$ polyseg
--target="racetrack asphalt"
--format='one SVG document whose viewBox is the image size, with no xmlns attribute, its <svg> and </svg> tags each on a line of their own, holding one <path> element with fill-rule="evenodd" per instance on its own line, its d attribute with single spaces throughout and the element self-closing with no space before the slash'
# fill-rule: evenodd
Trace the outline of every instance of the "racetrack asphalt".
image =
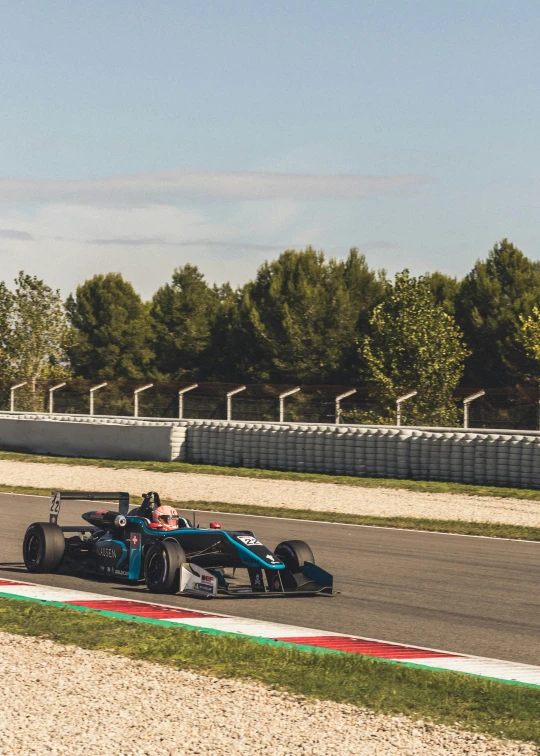
<svg viewBox="0 0 540 756">
<path fill-rule="evenodd" d="M 197 523 L 206 527 L 211 520 L 218 520 L 224 528 L 252 530 L 271 550 L 282 540 L 300 539 L 309 543 L 319 565 L 333 574 L 338 596 L 233 599 L 225 597 L 210 601 L 182 596 L 162 596 L 151 594 L 145 588 L 59 574 L 37 575 L 27 573 L 22 562 L 21 547 L 25 530 L 31 522 L 48 520 L 49 500 L 42 497 L 1 494 L 0 576 L 60 587 L 90 591 L 120 598 L 130 598 L 220 612 L 237 616 L 280 622 L 372 638 L 532 664 L 540 664 L 540 543 L 471 537 L 422 532 L 205 512 L 197 513 Z M 69 502 L 62 503 L 60 524 L 75 525 L 81 523 L 80 514 L 93 508 L 90 502 Z"/>
</svg>

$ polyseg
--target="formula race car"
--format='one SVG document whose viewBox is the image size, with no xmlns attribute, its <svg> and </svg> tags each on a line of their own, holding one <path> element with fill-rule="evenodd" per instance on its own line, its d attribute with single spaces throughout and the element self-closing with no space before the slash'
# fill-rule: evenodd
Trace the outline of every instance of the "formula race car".
<svg viewBox="0 0 540 756">
<path fill-rule="evenodd" d="M 220 594 L 268 596 L 333 593 L 333 576 L 316 566 L 312 551 L 305 542 L 297 540 L 283 541 L 272 551 L 261 543 L 251 531 L 226 531 L 215 521 L 207 528 L 196 526 L 170 506 L 162 505 L 156 492 L 144 493 L 141 505 L 129 510 L 129 493 L 65 492 L 52 492 L 49 521 L 30 524 L 26 532 L 23 544 L 23 557 L 27 570 L 34 573 L 50 573 L 59 570 L 72 574 L 98 575 L 136 583 L 144 580 L 150 592 L 163 594 L 186 593 L 207 597 Z M 114 501 L 118 503 L 118 510 L 98 509 L 83 514 L 82 518 L 88 525 L 62 527 L 57 524 L 62 500 Z M 249 582 L 243 581 L 235 573 L 240 569 L 246 571 Z"/>
</svg>

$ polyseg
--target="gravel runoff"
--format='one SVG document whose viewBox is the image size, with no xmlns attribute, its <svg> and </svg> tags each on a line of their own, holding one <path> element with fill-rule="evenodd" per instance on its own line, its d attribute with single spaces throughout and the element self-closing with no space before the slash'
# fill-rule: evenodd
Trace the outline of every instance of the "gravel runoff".
<svg viewBox="0 0 540 756">
<path fill-rule="evenodd" d="M 0 659 L 0 750 L 1 756 L 44 754 L 139 756 L 259 754 L 287 755 L 292 753 L 318 755 L 334 753 L 389 756 L 504 754 L 538 754 L 535 745 L 498 740 L 412 719 L 377 715 L 367 710 L 280 692 L 250 682 L 216 678 L 95 651 L 58 645 L 48 640 L 0 633 L 2 652 Z"/>
<path fill-rule="evenodd" d="M 124 490 L 136 495 L 151 490 L 158 491 L 163 498 L 176 501 L 201 500 L 322 511 L 330 511 L 361 515 L 396 516 L 488 522 L 533 526 L 540 526 L 540 502 L 506 498 L 470 496 L 454 494 L 414 492 L 400 489 L 372 488 L 334 484 L 187 473 L 165 473 L 131 469 L 118 469 L 0 460 L 0 482 L 8 485 L 85 490 Z"/>
</svg>

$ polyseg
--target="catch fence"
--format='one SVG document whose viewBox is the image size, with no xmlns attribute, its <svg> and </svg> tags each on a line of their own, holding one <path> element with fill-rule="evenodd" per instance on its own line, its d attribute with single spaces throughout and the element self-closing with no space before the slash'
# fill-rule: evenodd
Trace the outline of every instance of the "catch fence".
<svg viewBox="0 0 540 756">
<path fill-rule="evenodd" d="M 284 422 L 336 423 L 336 398 L 354 389 L 354 393 L 340 401 L 341 424 L 363 424 L 392 425 L 396 423 L 396 412 L 383 403 L 381 392 L 374 388 L 330 385 L 301 385 L 300 390 L 283 399 Z M 210 382 L 202 382 L 193 387 L 193 382 L 156 382 L 138 394 L 138 416 L 179 419 L 180 392 L 189 389 L 182 394 L 182 417 L 186 419 L 211 420 L 227 420 L 227 395 L 239 388 L 239 384 Z M 539 430 L 539 389 L 532 386 L 485 389 L 484 395 L 471 403 L 469 409 L 469 428 L 494 428 L 520 430 Z M 243 390 L 229 397 L 230 419 L 257 422 L 276 422 L 280 415 L 280 396 L 296 388 L 295 384 L 247 384 Z M 50 389 L 60 385 L 60 381 L 17 381 L 0 385 L 0 411 L 8 411 L 12 405 L 15 411 L 48 413 L 50 406 Z M 150 382 L 141 381 L 110 381 L 93 392 L 94 415 L 134 417 L 134 392 Z M 65 385 L 53 392 L 54 412 L 69 414 L 90 414 L 90 390 L 104 383 L 98 380 L 66 379 Z M 418 417 L 414 415 L 416 396 L 401 405 L 401 425 L 419 425 Z M 478 391 L 480 387 L 462 387 L 454 393 L 458 421 L 463 423 L 463 400 Z M 427 417 L 421 424 L 430 424 Z M 19 382 L 24 384 L 12 391 Z"/>
</svg>

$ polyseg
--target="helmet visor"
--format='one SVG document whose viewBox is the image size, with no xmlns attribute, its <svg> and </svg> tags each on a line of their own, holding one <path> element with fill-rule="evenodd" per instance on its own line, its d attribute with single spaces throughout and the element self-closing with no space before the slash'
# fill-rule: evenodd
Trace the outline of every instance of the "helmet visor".
<svg viewBox="0 0 540 756">
<path fill-rule="evenodd" d="M 159 519 L 162 523 L 171 527 L 177 527 L 178 523 L 178 518 L 174 516 L 169 515 L 160 514 Z"/>
</svg>

